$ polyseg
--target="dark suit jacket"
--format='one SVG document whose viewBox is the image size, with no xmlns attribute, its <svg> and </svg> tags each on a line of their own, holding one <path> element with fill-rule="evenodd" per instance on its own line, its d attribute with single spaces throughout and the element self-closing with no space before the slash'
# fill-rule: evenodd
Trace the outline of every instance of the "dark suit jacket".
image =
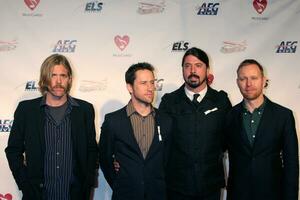
<svg viewBox="0 0 300 200">
<path fill-rule="evenodd" d="M 258 127 L 253 148 L 251 147 L 247 137 L 247 134 L 243 126 L 242 116 L 243 110 L 243 103 L 236 105 L 228 115 L 226 124 L 227 134 L 227 141 L 229 157 L 229 164 L 228 195 L 227 200 L 298 200 L 298 171 L 299 167 L 298 160 L 298 142 L 295 127 L 295 123 L 293 115 L 291 111 L 266 99 L 266 103 L 263 114 Z"/>
<path fill-rule="evenodd" d="M 225 91 L 217 91 L 209 87 L 205 96 L 197 108 L 192 103 L 185 94 L 183 84 L 179 89 L 162 97 L 162 101 L 160 105 L 159 110 L 166 113 L 172 117 L 173 124 L 172 133 L 172 139 L 167 169 L 167 187 L 171 190 L 187 195 L 196 195 L 203 196 L 210 195 L 216 192 L 220 193 L 220 188 L 225 186 L 223 163 L 222 140 L 224 132 L 224 125 L 226 114 L 231 109 L 231 104 Z"/>
<path fill-rule="evenodd" d="M 164 200 L 166 195 L 165 186 L 164 159 L 164 149 L 168 142 L 169 127 L 171 126 L 171 121 L 158 113 L 156 109 L 155 117 L 156 125 L 154 137 L 148 153 L 145 159 L 144 159 L 134 135 L 130 119 L 127 115 L 126 107 L 122 108 L 122 109 L 106 115 L 102 127 L 99 146 L 100 150 L 100 166 L 106 179 L 113 191 L 112 200 L 141 200 L 145 199 L 150 200 Z M 116 173 L 113 166 L 113 160 L 115 159 L 120 163 L 120 170 Z M 162 137 L 162 141 L 159 141 L 157 126 L 160 126 L 160 132 Z"/>
<path fill-rule="evenodd" d="M 45 114 L 44 110 L 40 105 L 42 97 L 34 99 L 20 102 L 14 114 L 14 121 L 9 138 L 7 147 L 5 150 L 9 165 L 19 189 L 25 194 L 22 199 L 33 199 L 37 200 L 42 199 L 43 186 L 44 182 L 44 161 L 45 145 L 44 130 Z M 97 150 L 97 146 L 95 138 L 94 113 L 93 106 L 87 102 L 77 99 L 74 100 L 80 105 L 72 107 L 71 116 L 71 128 L 73 151 L 73 159 L 75 159 L 75 166 L 73 170 L 73 173 L 78 179 L 82 185 L 76 188 L 71 186 L 71 196 L 75 196 L 72 200 L 77 199 L 79 200 L 88 199 L 91 188 L 94 184 L 96 168 Z M 24 198 L 27 194 L 29 198 Z M 73 195 L 72 192 L 77 193 Z"/>
</svg>

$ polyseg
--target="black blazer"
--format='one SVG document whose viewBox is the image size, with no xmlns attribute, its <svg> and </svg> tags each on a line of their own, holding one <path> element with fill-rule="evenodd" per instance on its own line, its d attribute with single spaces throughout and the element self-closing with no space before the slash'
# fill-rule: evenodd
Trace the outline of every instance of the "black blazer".
<svg viewBox="0 0 300 200">
<path fill-rule="evenodd" d="M 14 122 L 9 136 L 8 145 L 5 150 L 9 165 L 19 189 L 23 192 L 23 199 L 33 199 L 37 200 L 42 199 L 42 195 L 44 182 L 44 161 L 45 145 L 44 130 L 45 114 L 44 110 L 40 105 L 42 97 L 34 99 L 20 102 L 14 114 Z M 80 187 L 76 186 L 76 188 L 71 186 L 71 191 L 72 200 L 78 199 L 79 200 L 88 199 L 91 188 L 95 183 L 96 164 L 97 154 L 97 146 L 95 138 L 94 113 L 93 107 L 90 103 L 77 99 L 73 99 L 80 105 L 72 107 L 71 116 L 71 128 L 73 152 L 73 159 L 75 159 L 75 166 L 73 172 L 82 184 Z M 24 193 L 28 195 L 28 198 L 24 197 Z M 26 156 L 26 162 L 24 156 L 24 152 Z"/>
<path fill-rule="evenodd" d="M 226 123 L 227 141 L 229 157 L 229 166 L 228 191 L 227 200 L 298 200 L 298 178 L 299 174 L 298 151 L 298 143 L 293 114 L 290 110 L 272 102 L 267 98 L 263 114 L 258 127 L 255 140 L 253 147 L 251 147 L 247 137 L 247 134 L 243 127 L 242 115 L 243 111 L 243 106 L 242 102 L 235 106 L 228 115 Z"/>
<path fill-rule="evenodd" d="M 224 136 L 224 131 L 225 119 L 227 112 L 231 109 L 231 104 L 225 91 L 216 91 L 208 86 L 207 92 L 198 107 L 195 107 L 185 93 L 183 84 L 179 89 L 171 93 L 166 94 L 162 97 L 162 101 L 158 109 L 172 117 L 173 124 L 172 133 L 172 141 L 170 147 L 170 151 L 167 168 L 167 185 L 168 189 L 187 195 L 196 195 L 203 196 L 210 195 L 216 192 L 220 193 L 220 188 L 225 186 L 223 162 L 222 140 Z"/>
<path fill-rule="evenodd" d="M 166 200 L 164 163 L 164 158 L 166 146 L 168 143 L 168 137 L 171 121 L 167 118 L 161 115 L 156 111 L 155 119 L 156 125 L 154 137 L 148 153 L 145 159 L 144 159 L 134 135 L 130 119 L 127 115 L 126 111 L 126 107 L 122 108 L 122 109 L 106 115 L 102 127 L 99 145 L 100 151 L 100 166 L 106 179 L 113 191 L 112 200 L 141 200 L 145 199 L 154 200 Z M 116 173 L 113 166 L 113 160 L 116 159 L 120 164 L 120 170 Z M 159 141 L 158 130 L 157 126 L 160 126 L 160 133 L 162 137 L 162 141 Z"/>
</svg>

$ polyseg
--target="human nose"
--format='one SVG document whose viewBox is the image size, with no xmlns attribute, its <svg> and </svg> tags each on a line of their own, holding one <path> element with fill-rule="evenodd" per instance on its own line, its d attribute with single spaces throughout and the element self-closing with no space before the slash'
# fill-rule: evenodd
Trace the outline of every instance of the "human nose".
<svg viewBox="0 0 300 200">
<path fill-rule="evenodd" d="M 155 89 L 155 85 L 152 83 L 148 83 L 147 86 L 148 91 L 153 91 Z"/>
<path fill-rule="evenodd" d="M 194 74 L 196 73 L 196 67 L 193 65 L 191 65 L 191 73 Z"/>
<path fill-rule="evenodd" d="M 61 83 L 62 79 L 61 76 L 57 76 L 56 78 L 56 82 L 59 83 Z"/>
<path fill-rule="evenodd" d="M 252 84 L 252 83 L 251 79 L 247 79 L 246 81 L 246 85 L 249 86 L 253 85 Z"/>
</svg>

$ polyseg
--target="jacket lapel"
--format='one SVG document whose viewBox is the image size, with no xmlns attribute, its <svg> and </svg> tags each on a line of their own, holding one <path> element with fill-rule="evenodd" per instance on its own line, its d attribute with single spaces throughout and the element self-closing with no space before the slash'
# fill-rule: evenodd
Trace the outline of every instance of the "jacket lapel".
<svg viewBox="0 0 300 200">
<path fill-rule="evenodd" d="M 77 137 L 78 137 L 80 133 L 79 134 L 78 130 L 82 129 L 82 122 L 78 117 L 80 116 L 79 112 L 79 108 L 76 106 L 72 106 L 72 109 L 70 114 L 71 128 L 71 136 L 73 148 L 73 152 L 74 150 L 76 153 L 77 141 L 78 143 Z"/>
<path fill-rule="evenodd" d="M 245 145 L 242 145 L 249 154 L 251 154 L 252 150 L 252 148 L 249 141 L 246 131 L 243 124 L 243 103 L 242 101 L 239 105 L 237 112 L 238 114 L 236 116 L 237 118 L 235 120 L 235 125 L 237 133 L 240 133 L 237 135 L 244 144 Z"/>
<path fill-rule="evenodd" d="M 143 158 L 143 156 L 138 144 L 134 135 L 133 128 L 131 123 L 130 118 L 131 117 L 127 116 L 126 107 L 127 106 L 125 106 L 122 113 L 122 119 L 124 119 L 125 120 L 121 120 L 120 129 L 121 129 L 120 132 L 125 134 L 121 137 L 125 139 L 123 140 L 128 143 L 136 152 L 139 156 Z"/>
<path fill-rule="evenodd" d="M 253 148 L 256 152 L 259 148 L 259 144 L 260 146 L 261 141 L 264 141 L 264 137 L 267 137 L 267 133 L 266 130 L 270 130 L 269 129 L 268 125 L 270 124 L 270 119 L 274 118 L 274 116 L 272 113 L 270 101 L 269 99 L 266 99 L 267 102 L 266 103 L 259 125 L 257 129 L 255 141 L 253 147 Z"/>
<path fill-rule="evenodd" d="M 160 125 L 160 119 L 157 109 L 155 109 L 156 114 L 155 115 L 155 124 L 154 133 L 151 145 L 147 154 L 146 159 L 152 158 L 151 157 L 153 154 L 154 156 L 156 152 L 159 148 L 157 147 L 159 147 L 159 143 L 162 142 L 159 138 L 159 133 L 162 140 L 164 139 Z M 158 129 L 160 129 L 159 131 L 158 133 Z"/>
<path fill-rule="evenodd" d="M 42 97 L 40 102 L 39 100 L 37 106 L 38 110 L 36 110 L 35 115 L 36 118 L 38 123 L 37 125 L 38 127 L 38 133 L 41 146 L 41 150 L 43 156 L 45 152 L 45 132 L 44 128 L 45 124 L 45 116 L 46 118 L 45 109 L 44 111 L 45 107 L 44 106 L 40 106 L 40 104 L 42 100 Z"/>
</svg>

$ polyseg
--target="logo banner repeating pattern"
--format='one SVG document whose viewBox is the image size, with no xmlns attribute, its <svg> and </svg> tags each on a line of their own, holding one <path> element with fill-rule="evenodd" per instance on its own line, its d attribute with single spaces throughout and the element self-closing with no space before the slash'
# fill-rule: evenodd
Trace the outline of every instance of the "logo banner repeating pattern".
<svg viewBox="0 0 300 200">
<path fill-rule="evenodd" d="M 298 133 L 300 125 L 300 85 L 299 80 L 300 68 L 298 47 L 300 38 L 300 1 L 290 0 L 254 0 L 242 1 L 238 0 L 224 1 L 219 0 L 203 1 L 151 0 L 129 1 L 87 0 L 70 2 L 66 1 L 34 0 L 14 1 L 0 0 L 0 11 L 1 15 L 0 42 L 0 90 L 1 94 L 0 103 L 0 199 L 13 200 L 21 199 L 21 195 L 14 181 L 8 166 L 4 152 L 11 127 L 13 123 L 13 115 L 17 105 L 22 100 L 34 98 L 40 95 L 38 89 L 39 70 L 42 62 L 49 55 L 55 53 L 63 54 L 69 58 L 74 69 L 74 77 L 71 95 L 93 103 L 96 113 L 97 140 L 100 136 L 100 128 L 105 114 L 126 105 L 129 98 L 124 78 L 125 72 L 130 65 L 137 62 L 149 62 L 156 67 L 156 98 L 154 103 L 157 107 L 163 94 L 175 90 L 183 83 L 181 67 L 181 59 L 186 49 L 196 46 L 209 53 L 211 64 L 211 69 L 209 77 L 209 84 L 214 88 L 227 91 L 233 104 L 238 103 L 242 98 L 236 85 L 236 68 L 241 61 L 247 58 L 254 58 L 261 62 L 266 70 L 266 75 L 269 80 L 269 85 L 265 92 L 267 96 L 294 111 Z M 101 172 L 99 178 L 99 186 L 95 191 L 94 199 L 110 199 L 111 192 Z"/>
</svg>

